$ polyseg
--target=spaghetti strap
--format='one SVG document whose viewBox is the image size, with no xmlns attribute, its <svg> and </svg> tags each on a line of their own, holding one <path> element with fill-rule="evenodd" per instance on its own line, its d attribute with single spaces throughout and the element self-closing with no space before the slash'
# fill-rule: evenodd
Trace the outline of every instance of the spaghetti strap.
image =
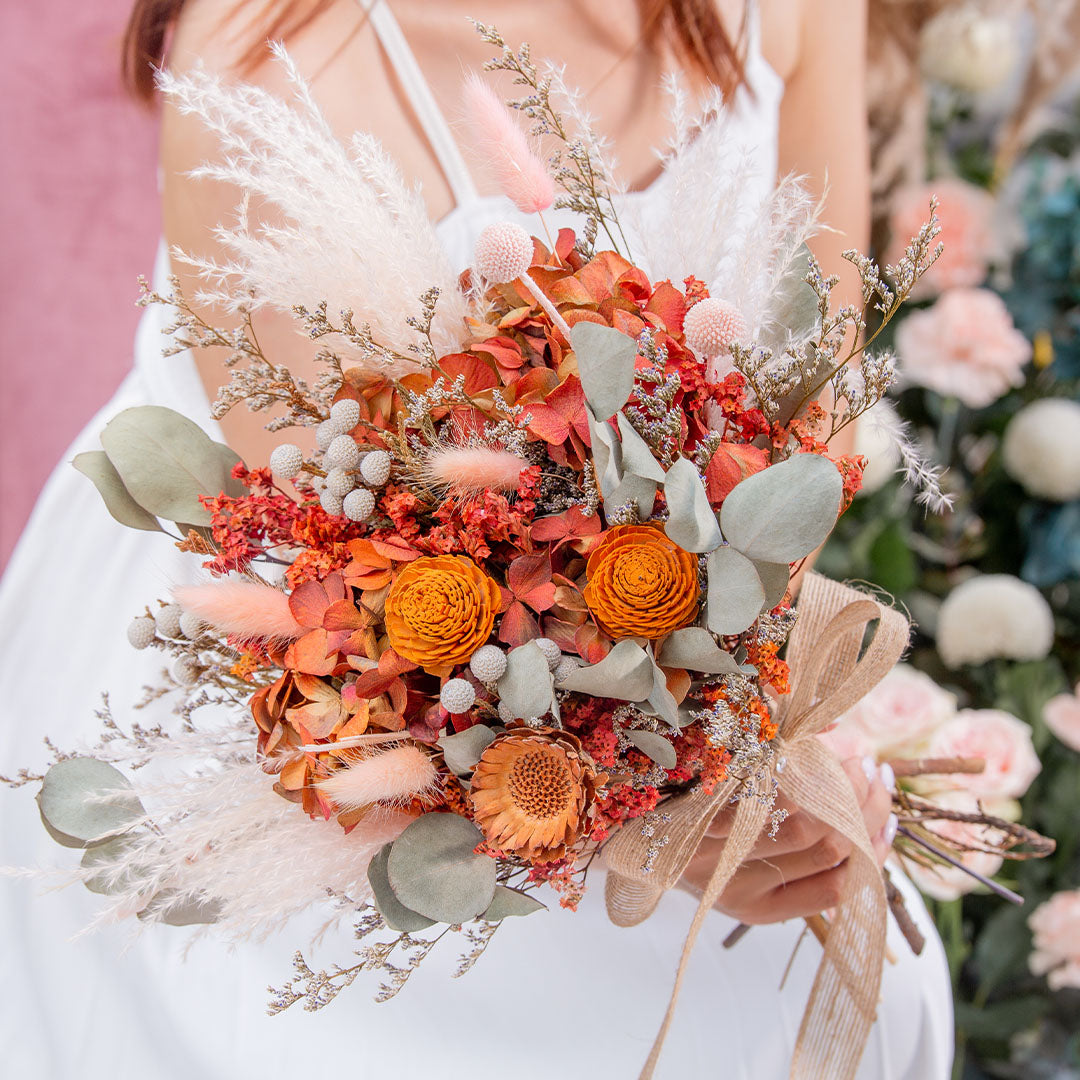
<svg viewBox="0 0 1080 1080">
<path fill-rule="evenodd" d="M 357 0 L 368 13 L 381 45 L 392 65 L 422 126 L 458 207 L 478 199 L 478 192 L 454 136 L 390 7 L 386 0 Z"/>
</svg>

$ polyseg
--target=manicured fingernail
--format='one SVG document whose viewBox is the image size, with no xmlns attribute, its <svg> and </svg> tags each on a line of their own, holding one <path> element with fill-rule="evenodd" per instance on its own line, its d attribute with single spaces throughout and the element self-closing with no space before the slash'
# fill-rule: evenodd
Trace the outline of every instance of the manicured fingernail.
<svg viewBox="0 0 1080 1080">
<path fill-rule="evenodd" d="M 895 774 L 891 765 L 887 762 L 881 764 L 879 771 L 880 778 L 882 783 L 887 790 L 891 792 L 895 792 Z"/>
<path fill-rule="evenodd" d="M 861 763 L 863 770 L 868 782 L 872 784 L 878 775 L 877 765 L 873 757 L 868 755 L 862 759 Z"/>
<path fill-rule="evenodd" d="M 896 814 L 890 814 L 884 827 L 884 838 L 888 847 L 891 847 L 896 836 L 898 827 L 898 818 Z"/>
</svg>

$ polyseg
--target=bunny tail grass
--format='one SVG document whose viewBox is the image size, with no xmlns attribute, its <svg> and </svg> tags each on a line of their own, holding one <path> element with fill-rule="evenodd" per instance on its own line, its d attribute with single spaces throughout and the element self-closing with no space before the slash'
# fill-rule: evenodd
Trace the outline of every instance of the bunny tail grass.
<svg viewBox="0 0 1080 1080">
<path fill-rule="evenodd" d="M 318 784 L 319 789 L 328 796 L 340 811 L 359 809 L 381 801 L 406 802 L 415 796 L 433 790 L 437 780 L 437 772 L 429 756 L 413 744 L 386 750 L 355 760 Z"/>
<path fill-rule="evenodd" d="M 234 580 L 223 580 L 204 584 L 178 587 L 172 591 L 177 603 L 221 632 L 238 638 L 285 641 L 300 637 L 305 632 L 291 614 L 287 596 L 275 587 L 254 582 Z"/>
</svg>

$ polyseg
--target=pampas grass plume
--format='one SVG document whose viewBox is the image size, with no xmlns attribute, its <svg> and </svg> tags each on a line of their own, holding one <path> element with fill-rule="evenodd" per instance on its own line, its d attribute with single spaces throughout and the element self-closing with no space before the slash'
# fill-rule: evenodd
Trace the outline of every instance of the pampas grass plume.
<svg viewBox="0 0 1080 1080">
<path fill-rule="evenodd" d="M 508 492 L 514 491 L 519 485 L 522 471 L 527 467 L 527 462 L 511 452 L 480 447 L 451 447 L 432 451 L 427 462 L 427 472 L 431 480 L 438 485 L 444 485 L 459 495 L 478 494 L 486 489 Z"/>
<path fill-rule="evenodd" d="M 344 811 L 358 809 L 380 801 L 404 802 L 434 788 L 438 774 L 429 756 L 416 746 L 406 745 L 383 751 L 356 760 L 327 779 L 319 782 L 318 786 L 334 803 L 337 808 Z"/>
<path fill-rule="evenodd" d="M 511 112 L 485 81 L 474 73 L 467 79 L 464 93 L 466 110 L 477 148 L 494 173 L 501 190 L 524 213 L 535 213 L 547 209 L 555 199 L 554 183 L 545 166 Z"/>
<path fill-rule="evenodd" d="M 238 638 L 283 641 L 298 638 L 305 632 L 291 614 L 287 596 L 275 587 L 255 582 L 227 579 L 203 584 L 178 587 L 173 590 L 173 596 L 181 606 L 221 632 Z"/>
</svg>

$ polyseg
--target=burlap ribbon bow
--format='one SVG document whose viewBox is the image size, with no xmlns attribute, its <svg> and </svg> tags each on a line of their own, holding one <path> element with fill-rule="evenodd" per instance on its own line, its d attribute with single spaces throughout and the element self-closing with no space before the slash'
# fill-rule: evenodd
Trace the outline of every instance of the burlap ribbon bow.
<svg viewBox="0 0 1080 1080">
<path fill-rule="evenodd" d="M 854 1077 L 875 1015 L 883 966 L 887 910 L 883 880 L 851 785 L 837 760 L 815 736 L 869 692 L 896 665 L 908 643 L 909 623 L 903 615 L 856 590 L 811 573 L 804 580 L 798 606 L 799 618 L 787 646 L 793 691 L 780 704 L 773 770 L 782 794 L 854 843 L 844 894 L 829 929 L 826 945 L 799 1031 L 790 1073 L 793 1080 L 843 1080 Z M 663 893 L 678 883 L 716 813 L 728 804 L 740 785 L 730 781 L 706 796 L 699 789 L 666 802 L 668 842 L 645 871 L 648 838 L 629 825 L 604 848 L 608 871 L 606 895 L 608 915 L 618 925 L 633 926 L 651 915 Z M 740 799 L 724 849 L 704 891 L 687 936 L 666 1015 L 640 1078 L 652 1077 L 675 1007 L 690 953 L 710 909 L 754 847 L 769 816 L 769 808 L 756 798 Z M 873 635 L 863 649 L 868 624 L 877 621 Z"/>
</svg>

